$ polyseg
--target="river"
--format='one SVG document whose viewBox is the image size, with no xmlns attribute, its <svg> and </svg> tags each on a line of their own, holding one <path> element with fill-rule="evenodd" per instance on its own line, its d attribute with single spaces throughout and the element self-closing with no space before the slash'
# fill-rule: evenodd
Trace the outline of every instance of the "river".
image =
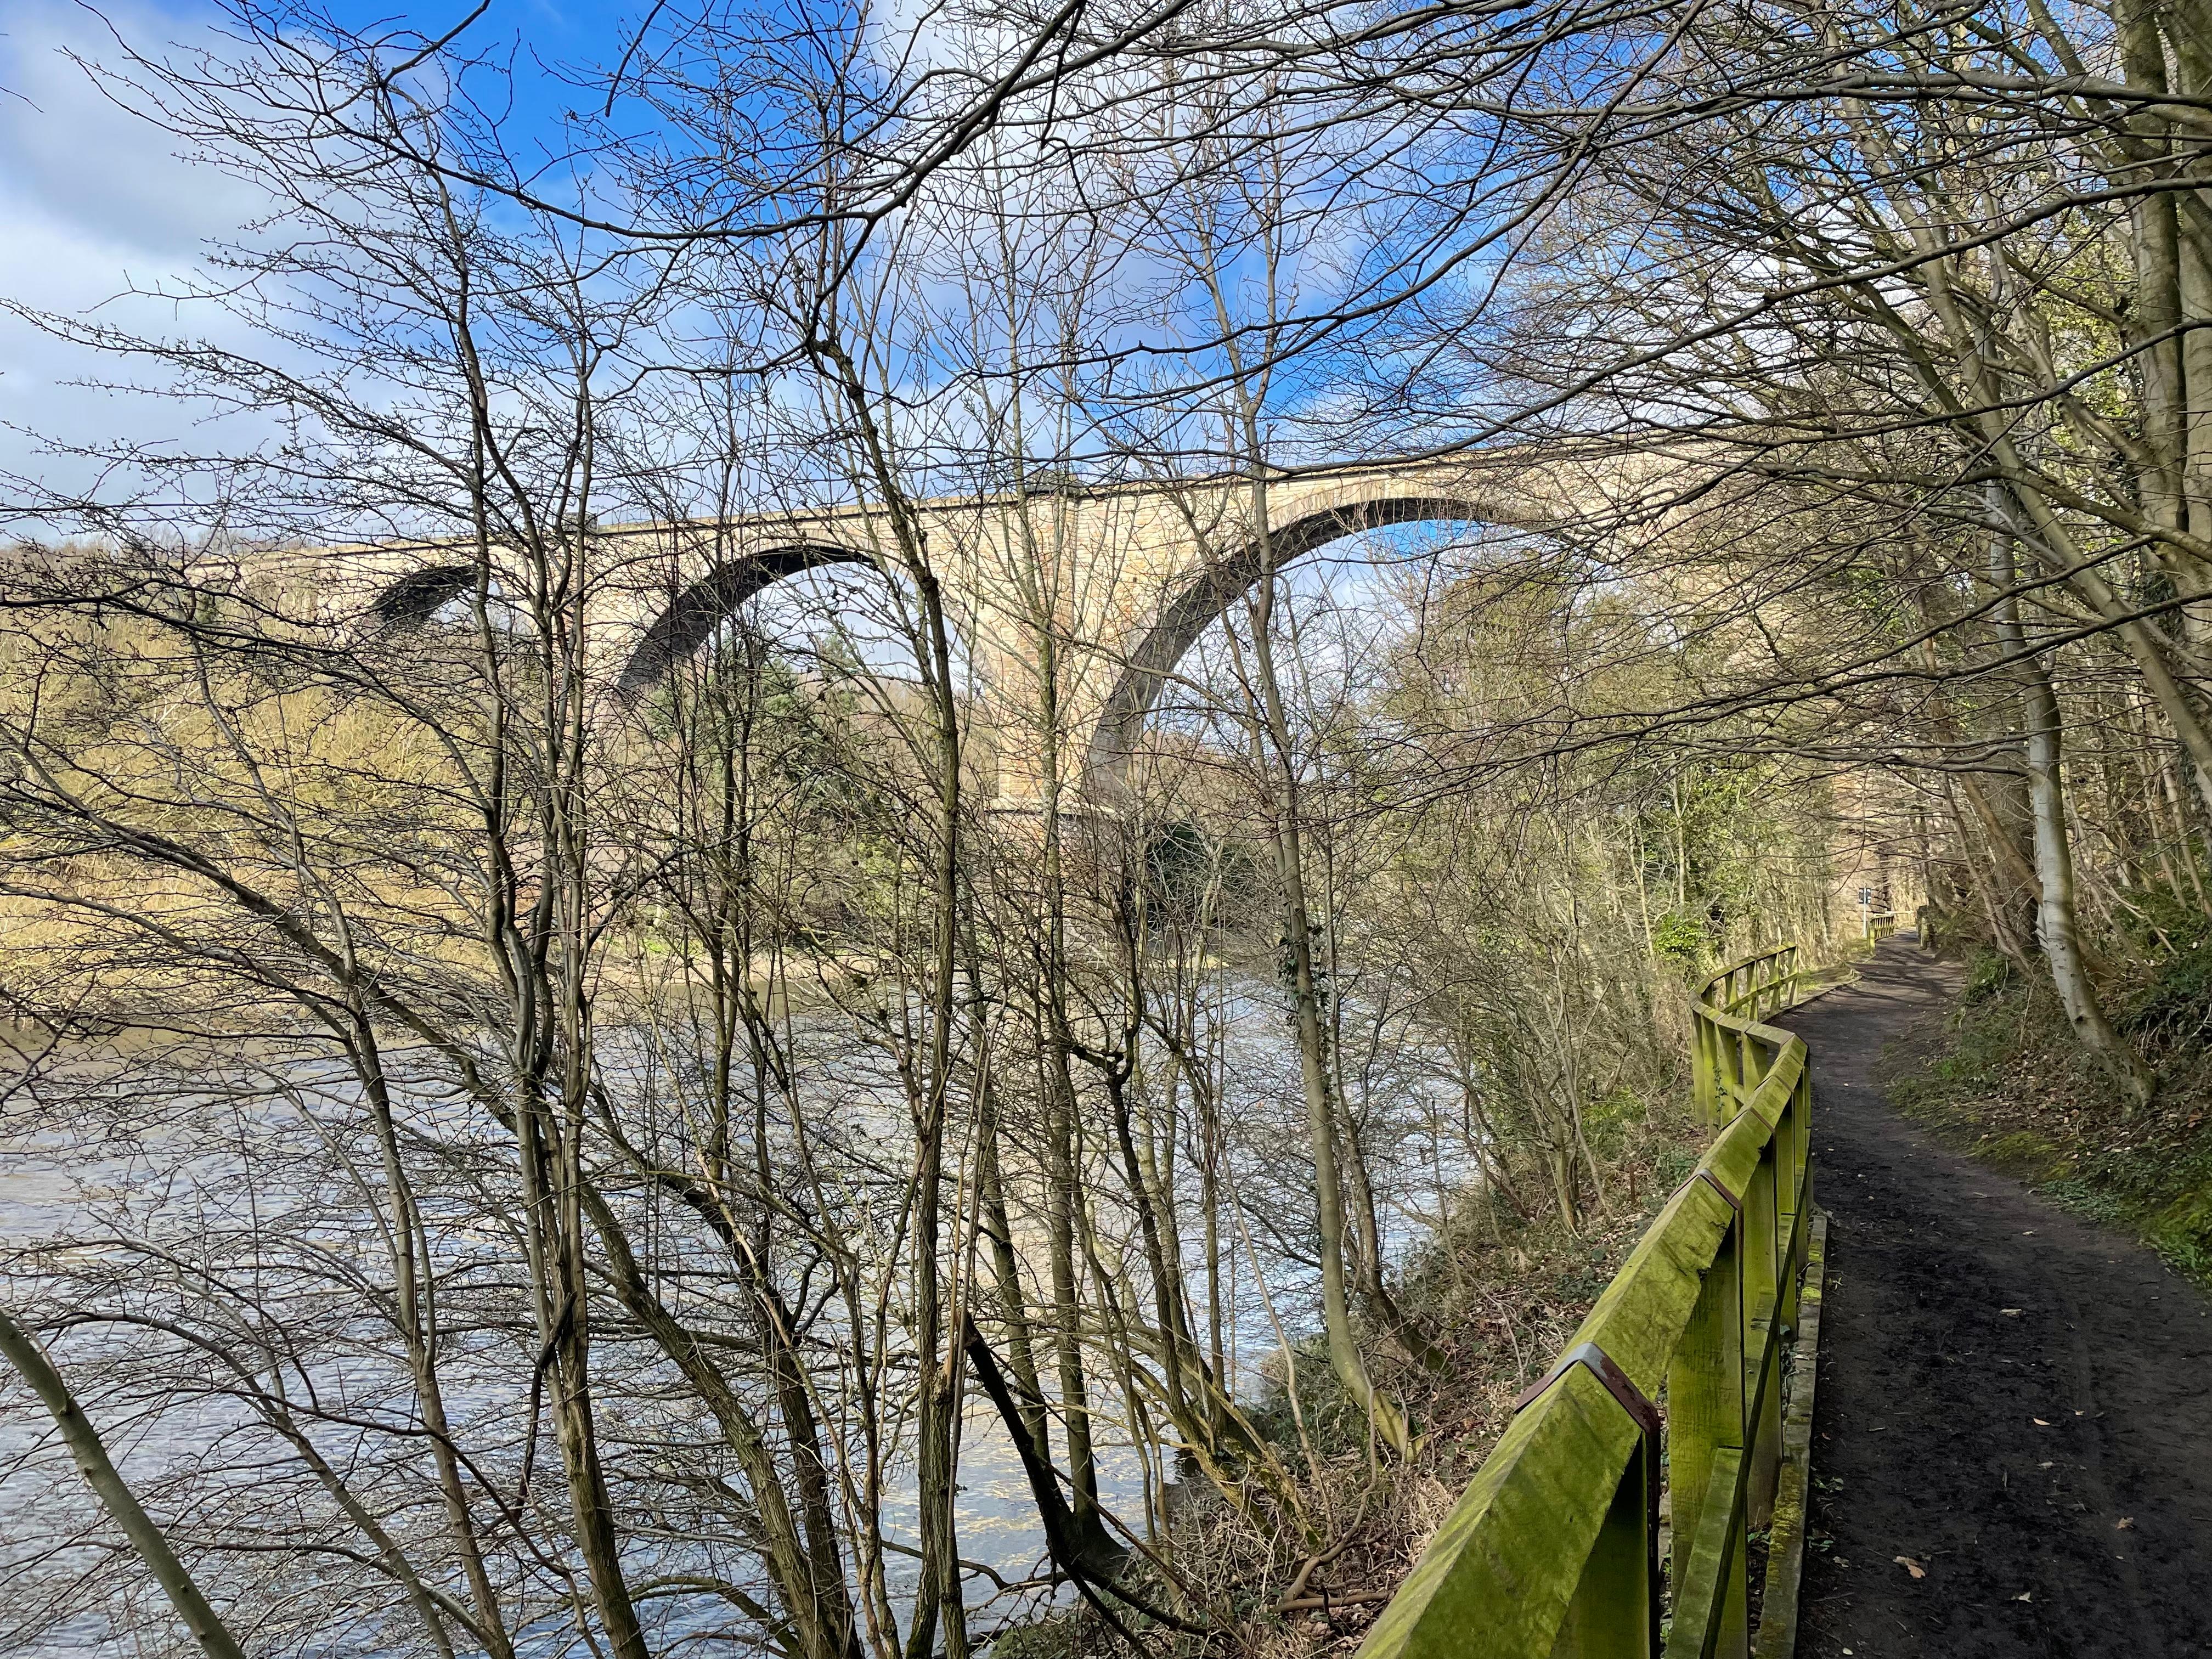
<svg viewBox="0 0 2212 1659">
<path fill-rule="evenodd" d="M 177 1337 L 185 1329 L 267 1362 L 253 1386 L 283 1395 L 316 1448 L 398 1529 L 428 1526 L 417 1401 L 379 1308 L 388 1303 L 376 1172 L 350 1074 L 247 1042 L 219 1054 L 148 1037 L 74 1057 L 35 1092 L 15 1095 L 0 1170 L 0 1267 L 9 1306 L 92 1317 L 52 1343 L 125 1474 L 156 1514 L 249 1561 L 287 1543 L 338 1547 L 326 1491 L 208 1355 Z M 511 1181 L 512 1146 L 428 1085 L 410 1095 L 410 1160 L 453 1333 L 441 1360 L 453 1431 L 517 1491 L 527 1461 L 556 1456 L 544 1431 L 529 1450 L 530 1362 L 512 1335 L 522 1306 L 513 1233 L 498 1195 Z M 1237 1135 L 1231 1167 L 1246 1220 L 1231 1238 L 1228 1338 L 1241 1393 L 1261 1387 L 1281 1325 L 1300 1333 L 1316 1323 L 1313 1274 L 1294 1257 L 1309 1194 L 1296 1062 L 1279 1012 L 1262 993 L 1236 999 L 1222 1037 Z M 86 1544 L 92 1501 L 18 1388 L 0 1425 L 0 1569 L 14 1589 L 0 1622 L 0 1651 L 32 1659 L 143 1653 L 132 1574 Z M 745 1552 L 713 1504 L 688 1510 L 667 1464 L 687 1445 L 713 1447 L 697 1413 L 637 1349 L 602 1337 L 600 1428 L 614 1464 L 653 1468 L 644 1492 L 669 1512 L 635 1531 L 625 1568 L 641 1583 L 711 1571 L 758 1587 Z M 865 1249 L 884 1249 L 900 1176 L 883 1073 L 848 1046 L 823 1042 L 809 1057 L 811 1109 L 841 1186 L 841 1218 Z M 1044 1544 L 1025 1479 L 997 1418 L 977 1395 L 964 1417 L 956 1511 L 963 1556 L 1013 1584 L 1037 1577 Z M 1384 1218 L 1393 1251 L 1415 1248 L 1460 1176 L 1432 1084 L 1400 1066 L 1382 1080 L 1411 1109 L 1376 1162 L 1395 1199 Z M 294 1567 L 270 1586 L 234 1569 L 228 1584 L 256 1620 L 287 1633 L 298 1651 L 359 1658 L 400 1650 L 399 1625 L 314 1605 L 314 1574 Z M 1110 1390 L 1097 1395 L 1103 1503 L 1141 1534 L 1149 1514 L 1146 1460 L 1131 1443 Z M 721 1604 L 693 1595 L 647 1602 L 657 1652 L 686 1652 L 743 1626 Z M 733 1329 L 724 1291 L 685 1268 L 664 1290 L 688 1319 Z M 894 1462 L 880 1502 L 883 1533 L 894 1547 L 915 1541 L 915 1492 L 909 1473 Z M 981 1572 L 967 1581 L 979 1627 L 1053 1593 L 1008 1596 Z M 519 1645 L 532 1659 L 580 1651 L 556 1607 Z M 902 1620 L 915 1567 L 895 1553 L 887 1574 Z M 648 1206 L 629 1218 L 657 1249 L 672 1218 Z M 539 1467 L 526 1505 L 553 1504 L 560 1485 Z M 1186 1160 L 1177 1180 L 1194 1212 L 1196 1181 Z M 851 1382 L 849 1367 L 826 1366 L 827 1382 Z M 849 1420 L 842 1443 L 860 1465 Z"/>
</svg>

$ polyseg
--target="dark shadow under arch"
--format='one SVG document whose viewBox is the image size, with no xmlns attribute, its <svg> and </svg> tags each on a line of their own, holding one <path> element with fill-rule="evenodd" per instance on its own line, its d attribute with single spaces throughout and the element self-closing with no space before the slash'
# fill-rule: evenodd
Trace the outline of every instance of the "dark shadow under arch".
<svg viewBox="0 0 2212 1659">
<path fill-rule="evenodd" d="M 1101 714 L 1086 750 L 1085 780 L 1092 793 L 1109 795 L 1121 787 L 1144 725 L 1176 667 L 1207 627 L 1260 580 L 1271 550 L 1277 568 L 1336 540 L 1371 529 L 1410 523 L 1510 523 L 1496 514 L 1480 511 L 1465 499 L 1407 495 L 1318 511 L 1273 531 L 1265 547 L 1256 539 L 1206 569 L 1170 601 L 1129 655 Z"/>
<path fill-rule="evenodd" d="M 447 565 L 427 568 L 404 575 L 379 593 L 370 607 L 377 625 L 383 629 L 404 629 L 428 625 L 443 606 L 466 595 L 476 585 L 477 572 L 475 565 Z"/>
<path fill-rule="evenodd" d="M 872 561 L 860 552 L 827 544 L 803 543 L 724 560 L 705 576 L 680 591 L 648 629 L 617 682 L 617 695 L 628 702 L 652 692 L 676 666 L 700 648 L 740 606 L 775 582 L 810 569 L 839 564 L 872 564 Z"/>
</svg>

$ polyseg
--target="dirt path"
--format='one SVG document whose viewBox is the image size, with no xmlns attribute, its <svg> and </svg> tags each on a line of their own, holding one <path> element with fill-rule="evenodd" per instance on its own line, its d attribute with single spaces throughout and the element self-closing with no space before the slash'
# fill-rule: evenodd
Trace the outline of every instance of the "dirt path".
<svg viewBox="0 0 2212 1659">
<path fill-rule="evenodd" d="M 2212 1655 L 2212 1304 L 2138 1246 L 2068 1216 L 2014 1182 L 1946 1150 L 1891 1109 L 1872 1079 L 1886 1044 L 1940 1010 L 1952 981 L 1906 940 L 1893 940 L 1850 985 L 1784 1018 L 1809 1042 L 1815 1068 L 1816 1197 L 1832 1216 L 1815 1430 L 1814 1534 L 1834 1540 L 1808 1556 L 1798 1652 L 1808 1659 L 2016 1656 Z"/>
</svg>

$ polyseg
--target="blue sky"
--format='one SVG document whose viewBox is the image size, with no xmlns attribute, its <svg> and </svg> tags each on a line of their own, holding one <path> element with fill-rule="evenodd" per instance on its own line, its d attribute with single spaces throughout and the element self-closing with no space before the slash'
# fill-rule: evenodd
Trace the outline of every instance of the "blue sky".
<svg viewBox="0 0 2212 1659">
<path fill-rule="evenodd" d="M 239 321 L 145 296 L 189 275 L 211 243 L 234 234 L 258 206 L 252 192 L 215 167 L 179 161 L 168 134 L 115 106 L 66 54 L 113 59 L 118 36 L 149 57 L 204 43 L 222 17 L 212 0 L 100 0 L 99 12 L 73 0 L 0 0 L 0 297 L 49 312 L 99 314 L 139 334 L 196 334 L 259 355 Z M 92 461 L 42 452 L 36 433 L 76 443 L 118 439 L 195 441 L 194 411 L 177 403 L 70 384 L 102 367 L 0 313 L 0 510 L 12 496 L 4 482 L 11 475 L 74 483 L 94 476 Z M 653 0 L 493 0 L 464 39 L 477 53 L 516 63 L 509 153 L 523 150 L 534 127 L 557 153 L 563 116 L 578 91 L 558 69 L 574 65 L 586 82 L 618 60 L 635 21 L 651 9 Z M 322 0 L 347 27 L 435 39 L 467 15 L 473 0 Z M 1302 304 L 1322 305 L 1344 273 L 1330 267 L 1340 252 L 1348 272 L 1374 227 L 1350 214 L 1318 228 L 1316 246 L 1292 267 Z M 1336 363 L 1326 350 L 1279 381 L 1277 401 L 1301 401 L 1318 385 L 1325 396 Z M 1131 290 L 1175 275 L 1139 253 L 1115 266 L 1115 283 Z M 879 21 L 903 17 L 927 39 L 929 11 L 910 0 L 890 0 L 873 12 Z M 1172 321 L 1146 319 L 1147 341 L 1174 344 Z M 664 27 L 701 3 L 673 0 Z M 781 0 L 724 0 L 770 10 Z"/>
</svg>

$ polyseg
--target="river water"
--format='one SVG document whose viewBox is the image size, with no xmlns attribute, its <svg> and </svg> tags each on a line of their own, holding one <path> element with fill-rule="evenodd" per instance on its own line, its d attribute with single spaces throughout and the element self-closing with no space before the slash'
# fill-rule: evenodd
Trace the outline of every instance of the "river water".
<svg viewBox="0 0 2212 1659">
<path fill-rule="evenodd" d="M 16 1310 L 62 1308 L 102 1317 L 52 1342 L 126 1475 L 156 1513 L 255 1552 L 286 1540 L 288 1516 L 308 1534 L 327 1525 L 328 1507 L 290 1449 L 172 1335 L 132 1319 L 231 1331 L 289 1355 L 270 1380 L 304 1410 L 319 1454 L 413 1521 L 422 1492 L 393 1468 L 392 1430 L 416 1418 L 410 1389 L 361 1311 L 387 1271 L 358 1097 L 342 1077 L 304 1062 L 196 1054 L 225 1087 L 202 1086 L 168 1054 L 82 1056 L 37 1095 L 17 1093 L 0 1127 L 0 1293 Z M 1313 1274 L 1296 1259 L 1299 1216 L 1311 1213 L 1296 1062 L 1279 1014 L 1262 994 L 1237 1002 L 1224 1040 L 1237 1133 L 1231 1162 L 1246 1222 L 1234 1238 L 1228 1334 L 1242 1393 L 1259 1387 L 1281 1325 L 1297 1334 L 1315 1325 Z M 0 1580 L 13 1586 L 0 1618 L 0 1650 L 11 1659 L 140 1654 L 143 1613 L 113 1591 L 137 1577 L 77 1540 L 93 1503 L 19 1388 L 0 1419 Z M 515 1311 L 515 1249 L 495 1204 L 504 1147 L 452 1121 L 464 1109 L 427 1093 L 415 1099 L 423 1202 L 454 1315 Z M 962 1554 L 1015 1583 L 1038 1574 L 1044 1547 L 1023 1471 L 994 1413 L 977 1395 L 964 1419 L 957 1510 Z M 1433 1074 L 1395 1063 L 1380 1078 L 1404 1109 L 1377 1165 L 1395 1198 L 1384 1222 L 1395 1250 L 1417 1244 L 1460 1176 Z M 447 1407 L 459 1438 L 499 1449 L 507 1477 L 532 1401 L 510 1339 L 485 1333 L 455 1338 Z M 847 1202 L 858 1229 L 879 1214 L 896 1171 L 869 1156 L 870 1135 L 890 1144 L 882 1079 L 847 1054 L 815 1074 L 825 1143 L 849 1153 Z M 295 1570 L 277 1592 L 247 1591 L 243 1601 L 302 1651 L 360 1657 L 398 1650 L 381 1626 L 334 1616 Z M 666 1391 L 617 1365 L 599 1421 L 617 1462 L 642 1444 L 679 1444 L 697 1432 Z M 670 1514 L 665 1538 L 643 1545 L 630 1568 L 644 1579 L 709 1568 L 741 1579 L 743 1552 Z M 1117 1402 L 1100 1395 L 1102 1501 L 1140 1533 L 1148 1516 L 1146 1461 L 1116 1429 Z M 659 1652 L 720 1647 L 744 1622 L 697 1599 L 647 1603 Z M 914 1541 L 915 1486 L 894 1466 L 881 1503 L 884 1534 L 896 1546 Z M 533 1659 L 580 1651 L 565 1620 L 550 1620 L 522 1645 Z M 981 1628 L 1017 1607 L 980 1573 L 969 1581 Z M 688 1289 L 678 1276 L 669 1294 L 697 1298 L 686 1317 L 714 1318 L 717 1291 Z M 208 1581 L 234 1590 L 251 1575 L 252 1553 L 217 1558 L 235 1577 Z M 889 1576 L 902 1620 L 914 1569 L 894 1555 Z M 79 1612 L 57 1624 L 32 1616 L 50 1591 Z M 539 1474 L 532 1504 L 552 1503 L 559 1484 Z"/>
</svg>

